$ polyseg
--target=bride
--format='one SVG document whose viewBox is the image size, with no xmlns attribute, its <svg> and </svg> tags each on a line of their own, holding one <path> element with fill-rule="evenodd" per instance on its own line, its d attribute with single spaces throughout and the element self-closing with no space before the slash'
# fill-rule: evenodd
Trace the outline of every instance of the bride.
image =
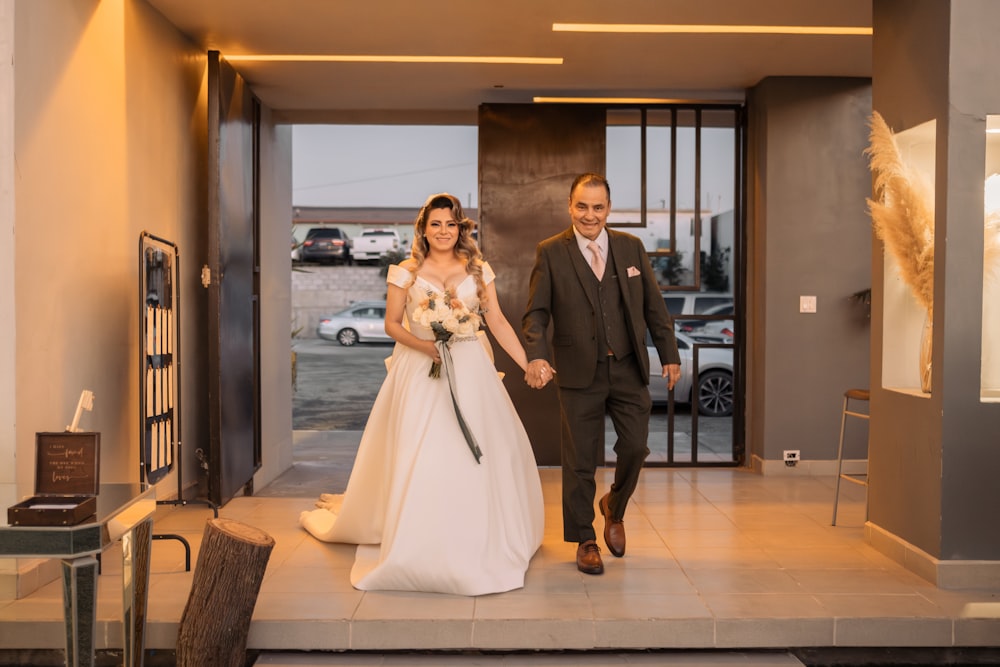
<svg viewBox="0 0 1000 667">
<path fill-rule="evenodd" d="M 543 539 L 543 505 L 538 471 L 528 438 L 493 364 L 488 341 L 478 327 L 483 320 L 499 344 L 523 370 L 528 366 L 525 351 L 499 306 L 493 272 L 480 253 L 458 199 L 448 194 L 431 195 L 416 217 L 411 258 L 389 267 L 385 331 L 396 341 L 387 376 L 373 405 L 344 496 L 323 495 L 314 510 L 301 513 L 300 524 L 318 540 L 358 544 L 350 583 L 359 590 L 399 590 L 479 595 L 522 588 L 528 563 Z"/>
</svg>

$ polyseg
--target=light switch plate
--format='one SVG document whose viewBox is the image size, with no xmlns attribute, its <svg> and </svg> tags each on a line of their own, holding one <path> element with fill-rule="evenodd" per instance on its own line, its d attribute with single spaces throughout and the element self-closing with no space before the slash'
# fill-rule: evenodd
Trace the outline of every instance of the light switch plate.
<svg viewBox="0 0 1000 667">
<path fill-rule="evenodd" d="M 817 296 L 800 296 L 800 313 L 817 313 Z"/>
</svg>

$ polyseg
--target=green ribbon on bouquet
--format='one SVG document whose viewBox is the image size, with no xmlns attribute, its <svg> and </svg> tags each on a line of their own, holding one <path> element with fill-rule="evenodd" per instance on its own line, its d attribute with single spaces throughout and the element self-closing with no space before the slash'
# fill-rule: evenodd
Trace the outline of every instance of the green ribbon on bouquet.
<svg viewBox="0 0 1000 667">
<path fill-rule="evenodd" d="M 471 430 L 467 424 L 461 412 L 457 398 L 453 361 L 450 354 L 450 344 L 454 342 L 475 341 L 476 336 L 459 338 L 453 337 L 446 341 L 438 339 L 435 344 L 441 358 L 441 364 L 448 380 L 450 392 L 457 420 L 471 452 L 475 458 L 477 463 L 481 461 L 482 453 Z"/>
</svg>

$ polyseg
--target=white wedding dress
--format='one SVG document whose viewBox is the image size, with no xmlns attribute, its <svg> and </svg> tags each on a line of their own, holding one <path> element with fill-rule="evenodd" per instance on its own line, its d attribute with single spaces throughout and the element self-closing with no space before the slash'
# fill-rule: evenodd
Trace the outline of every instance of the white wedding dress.
<svg viewBox="0 0 1000 667">
<path fill-rule="evenodd" d="M 300 525 L 322 541 L 358 544 L 350 582 L 359 590 L 398 590 L 480 595 L 522 588 L 529 561 L 541 543 L 543 531 L 543 501 L 536 462 L 525 431 L 484 345 L 469 339 L 450 346 L 459 407 L 484 456 L 478 464 L 460 428 L 445 370 L 438 379 L 429 377 L 432 360 L 427 355 L 400 344 L 395 345 L 387 376 L 372 408 L 347 488 L 337 513 L 323 508 L 301 513 Z M 396 265 L 390 266 L 387 282 L 408 289 L 405 318 L 412 334 L 433 341 L 433 331 L 410 320 L 418 302 L 427 298 L 427 290 L 440 292 L 441 288 Z M 475 279 L 469 275 L 456 289 L 457 296 L 472 310 L 479 307 Z M 484 280 L 493 281 L 494 273 L 484 264 Z M 338 498 L 324 497 L 329 507 L 336 508 Z"/>
</svg>

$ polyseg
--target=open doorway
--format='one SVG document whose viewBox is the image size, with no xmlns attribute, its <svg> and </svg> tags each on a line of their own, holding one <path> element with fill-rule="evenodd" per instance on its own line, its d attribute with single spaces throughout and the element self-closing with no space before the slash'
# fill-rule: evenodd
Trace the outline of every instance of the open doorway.
<svg viewBox="0 0 1000 667">
<path fill-rule="evenodd" d="M 407 256 L 416 211 L 430 193 L 448 191 L 460 197 L 470 218 L 478 221 L 478 129 L 474 126 L 308 126 L 293 127 L 293 253 L 312 228 L 337 228 L 350 246 L 365 229 L 392 230 L 399 240 L 399 254 L 387 254 L 380 262 L 312 261 L 297 254 L 292 269 L 293 351 L 296 361 L 293 419 L 297 457 L 307 457 L 316 465 L 326 465 L 324 491 L 336 491 L 345 485 L 370 408 L 385 376 L 385 358 L 391 354 L 391 341 L 379 340 L 382 311 L 377 309 L 385 294 L 385 265 Z M 623 218 L 612 224 L 643 234 L 641 222 L 677 208 L 670 206 L 670 177 L 661 178 L 655 161 L 648 172 L 641 168 L 644 146 L 633 138 L 646 137 L 649 152 L 663 160 L 663 146 L 680 145 L 682 158 L 692 164 L 673 165 L 677 174 L 694 172 L 695 160 L 706 177 L 693 188 L 700 201 L 685 204 L 691 219 L 713 221 L 705 227 L 714 246 L 719 210 L 729 211 L 729 247 L 735 242 L 734 197 L 739 197 L 734 160 L 738 159 L 738 115 L 734 110 L 721 130 L 682 121 L 679 135 L 663 137 L 670 125 L 654 114 L 646 129 L 631 114 L 609 113 L 607 173 L 616 187 L 613 206 L 637 220 Z M 700 422 L 682 405 L 676 419 L 671 407 L 660 405 L 654 411 L 659 452 L 653 464 L 732 463 L 732 413 L 700 419 L 701 433 L 690 433 Z M 655 262 L 687 257 L 680 295 L 703 293 L 713 276 L 704 273 L 705 263 L 692 265 L 689 258 L 704 255 L 699 247 L 649 248 Z M 730 325 L 734 315 L 732 297 L 727 312 L 682 308 L 687 327 Z M 664 429 L 672 429 L 693 444 L 701 440 L 701 456 L 693 446 L 685 456 L 668 448 Z M 710 141 L 713 133 L 720 135 L 721 149 L 701 151 L 701 140 Z M 721 155 L 731 160 L 721 167 L 702 155 Z M 735 280 L 735 251 L 723 271 Z M 648 174 L 655 186 L 647 188 L 631 176 Z M 719 354 L 701 347 L 706 342 L 698 338 L 699 355 Z M 608 459 L 613 461 L 613 437 L 608 440 Z M 519 313 L 507 312 L 517 329 Z M 724 182 L 713 181 L 709 174 L 722 173 Z M 649 204 L 657 196 L 664 205 Z M 685 226 L 686 238 L 694 233 Z"/>
<path fill-rule="evenodd" d="M 409 255 L 414 217 L 428 195 L 446 190 L 460 198 L 470 218 L 477 220 L 477 130 L 476 126 L 358 125 L 298 125 L 293 127 L 293 210 L 291 214 L 291 275 L 293 386 L 292 416 L 294 451 L 296 466 L 263 492 L 272 495 L 314 496 L 318 493 L 343 491 L 371 406 L 386 374 L 385 358 L 391 355 L 391 341 L 384 336 L 385 267 Z M 325 247 L 306 250 L 304 244 L 311 231 L 332 240 Z M 371 239 L 374 245 L 366 245 L 364 256 L 359 243 Z M 383 249 L 375 256 L 371 247 Z"/>
</svg>

